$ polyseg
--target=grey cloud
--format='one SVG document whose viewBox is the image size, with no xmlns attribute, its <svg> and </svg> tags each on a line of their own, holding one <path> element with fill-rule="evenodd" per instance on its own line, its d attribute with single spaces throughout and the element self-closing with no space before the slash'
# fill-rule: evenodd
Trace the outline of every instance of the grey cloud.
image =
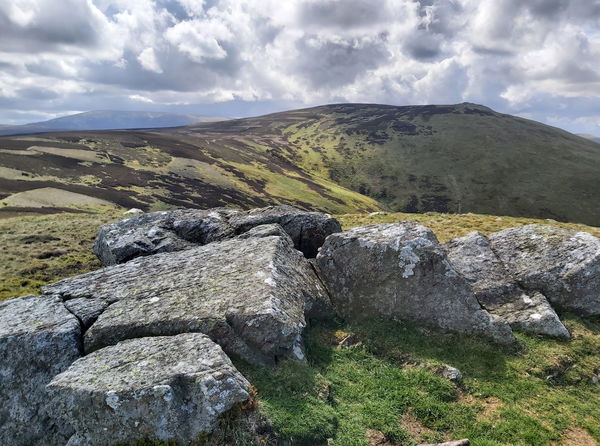
<svg viewBox="0 0 600 446">
<path fill-rule="evenodd" d="M 21 99 L 30 100 L 50 100 L 59 97 L 57 93 L 51 90 L 46 88 L 34 87 L 30 87 L 26 88 L 18 89 L 17 94 Z"/>
<path fill-rule="evenodd" d="M 42 8 L 38 11 L 29 11 L 32 15 L 31 22 L 22 25 L 11 19 L 8 14 L 8 4 L 0 8 L 0 50 L 10 52 L 21 52 L 34 53 L 51 50 L 64 45 L 68 46 L 87 47 L 96 45 L 99 41 L 99 29 L 100 25 L 85 2 L 77 0 L 65 0 L 48 3 L 46 8 Z"/>
<path fill-rule="evenodd" d="M 513 56 L 515 53 L 515 51 L 507 50 L 505 49 L 480 46 L 477 45 L 473 47 L 474 52 L 484 55 L 499 56 Z"/>
<path fill-rule="evenodd" d="M 306 2 L 300 6 L 300 21 L 305 25 L 316 27 L 327 27 L 348 28 L 380 23 L 386 20 L 385 2 L 379 2 L 375 5 L 371 0 L 323 0 Z"/>
<path fill-rule="evenodd" d="M 421 60 L 426 60 L 436 58 L 442 54 L 441 48 L 442 38 L 441 36 L 422 30 L 417 30 L 413 35 L 404 40 L 403 44 L 404 46 L 404 50 L 410 54 L 414 59 Z"/>
<path fill-rule="evenodd" d="M 367 71 L 385 63 L 390 55 L 385 44 L 385 37 L 381 36 L 375 40 L 367 39 L 357 39 L 341 41 L 328 41 L 322 42 L 314 36 L 310 35 L 296 42 L 296 49 L 298 53 L 298 58 L 295 69 L 307 79 L 313 88 L 323 88 L 346 85 L 355 81 L 357 77 Z M 319 41 L 318 45 L 310 44 L 311 38 Z"/>
<path fill-rule="evenodd" d="M 568 9 L 571 0 L 530 0 L 527 2 L 525 2 L 525 6 L 536 16 L 550 17 L 552 18 L 556 17 L 559 13 L 564 13 L 566 9 Z"/>
<path fill-rule="evenodd" d="M 124 67 L 120 67 L 111 62 L 97 63 L 87 63 L 83 68 L 84 76 L 87 80 L 107 85 L 119 86 L 134 90 L 149 91 L 170 90 L 180 92 L 185 92 L 207 90 L 214 87 L 227 79 L 234 79 L 243 67 L 243 62 L 240 58 L 238 47 L 226 42 L 220 42 L 227 53 L 227 57 L 223 59 L 215 59 L 199 63 L 191 61 L 187 56 L 172 50 L 156 51 L 157 60 L 163 71 L 162 73 L 152 72 L 144 69 L 139 63 L 137 59 L 138 54 L 127 50 L 122 56 L 127 62 Z"/>
<path fill-rule="evenodd" d="M 595 31 L 600 20 L 600 0 L 382 0 L 376 4 L 371 0 L 288 0 L 284 3 L 268 0 L 204 0 L 203 9 L 193 16 L 181 0 L 153 0 L 141 11 L 142 0 L 90 0 L 100 8 L 104 17 L 82 0 L 30 0 L 39 3 L 31 21 L 22 26 L 8 16 L 9 1 L 0 4 L 0 122 L 43 113 L 104 108 L 162 110 L 234 116 L 250 115 L 326 102 L 353 101 L 407 103 L 466 101 L 483 103 L 504 112 L 522 113 L 544 121 L 550 111 L 575 130 L 579 116 L 594 116 L 600 108 L 600 62 L 597 50 L 600 40 Z M 191 19 L 202 22 L 201 36 L 216 39 L 226 55 L 215 57 L 197 57 L 166 38 L 167 28 Z M 143 69 L 139 55 L 150 46 L 153 56 Z M 531 65 L 532 57 L 545 57 L 545 70 Z M 214 102 L 230 97 L 257 98 L 253 101 Z M 115 29 L 129 37 L 123 42 L 113 43 Z M 185 106 L 169 105 L 183 101 L 203 101 Z M 1 97 L 2 92 L 16 92 L 16 97 Z M 128 20 L 116 21 L 128 9 Z M 482 21 L 474 22 L 478 12 L 484 12 Z M 554 49 L 538 55 L 550 43 Z M 154 58 L 161 69 L 153 71 Z M 401 54 L 402 65 L 392 56 Z"/>
</svg>

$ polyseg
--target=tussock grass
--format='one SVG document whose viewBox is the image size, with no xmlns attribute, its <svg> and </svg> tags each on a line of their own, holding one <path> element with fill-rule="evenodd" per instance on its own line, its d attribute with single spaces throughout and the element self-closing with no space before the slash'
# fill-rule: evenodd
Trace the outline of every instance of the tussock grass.
<svg viewBox="0 0 600 446">
<path fill-rule="evenodd" d="M 92 247 L 100 225 L 123 218 L 122 210 L 110 207 L 91 209 L 86 213 L 70 213 L 14 217 L 0 220 L 0 244 L 3 248 L 0 252 L 0 300 L 30 294 L 37 294 L 42 285 L 70 276 L 80 274 L 100 268 L 100 263 L 92 252 Z"/>
</svg>

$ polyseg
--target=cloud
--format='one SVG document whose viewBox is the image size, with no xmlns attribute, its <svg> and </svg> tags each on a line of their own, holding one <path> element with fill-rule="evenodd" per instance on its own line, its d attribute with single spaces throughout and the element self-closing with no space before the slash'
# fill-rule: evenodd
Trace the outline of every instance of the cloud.
<svg viewBox="0 0 600 446">
<path fill-rule="evenodd" d="M 187 112 L 212 111 L 233 116 L 329 102 L 356 101 L 401 104 L 477 101 L 508 113 L 518 113 L 578 131 L 583 128 L 592 133 L 597 114 L 589 109 L 600 110 L 600 0 L 380 0 L 375 8 L 371 0 L 139 0 L 13 0 L 0 5 L 0 122 L 24 121 L 30 116 L 100 108 L 183 109 Z"/>
<path fill-rule="evenodd" d="M 164 72 L 163 71 L 157 59 L 153 48 L 150 47 L 145 49 L 141 52 L 137 58 L 143 68 L 149 71 L 160 74 Z M 123 66 L 116 65 L 120 68 L 123 68 Z"/>
</svg>

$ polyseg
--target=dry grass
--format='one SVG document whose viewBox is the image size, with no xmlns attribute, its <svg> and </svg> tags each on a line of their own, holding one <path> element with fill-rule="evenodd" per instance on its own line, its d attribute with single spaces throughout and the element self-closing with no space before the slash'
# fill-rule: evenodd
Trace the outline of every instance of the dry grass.
<svg viewBox="0 0 600 446">
<path fill-rule="evenodd" d="M 445 214 L 432 212 L 422 214 L 400 213 L 386 213 L 374 215 L 370 214 L 347 214 L 335 216 L 341 221 L 343 229 L 379 223 L 388 223 L 406 221 L 414 221 L 429 227 L 436 235 L 441 242 L 445 242 L 453 238 L 463 236 L 473 231 L 477 231 L 487 234 L 509 228 L 531 224 L 546 224 L 575 230 L 588 232 L 595 236 L 600 238 L 600 228 L 579 224 L 557 222 L 553 220 L 516 217 L 496 216 L 476 214 Z"/>
<path fill-rule="evenodd" d="M 0 244 L 2 248 L 0 255 L 0 300 L 38 292 L 40 287 L 47 283 L 100 268 L 100 264 L 92 252 L 92 248 L 99 226 L 123 217 L 122 211 L 114 208 L 95 209 L 89 213 L 41 215 L 14 217 L 0 220 Z"/>
</svg>

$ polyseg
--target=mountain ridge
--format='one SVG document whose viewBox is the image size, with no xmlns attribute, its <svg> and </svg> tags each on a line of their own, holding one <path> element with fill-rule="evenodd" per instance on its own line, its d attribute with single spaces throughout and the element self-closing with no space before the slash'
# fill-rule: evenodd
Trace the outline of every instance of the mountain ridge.
<svg viewBox="0 0 600 446">
<path fill-rule="evenodd" d="M 164 112 L 143 111 L 97 110 L 68 115 L 48 120 L 13 126 L 0 126 L 0 135 L 34 134 L 53 131 L 98 130 L 110 130 L 175 127 L 188 125 L 200 122 L 210 122 L 218 120 L 223 120 L 229 118 L 200 116 L 191 114 Z"/>
<path fill-rule="evenodd" d="M 470 103 L 449 105 L 397 106 L 373 104 L 333 104 L 260 116 L 167 129 L 50 133 L 34 138 L 1 138 L 0 145 L 3 150 L 0 166 L 10 170 L 0 180 L 0 200 L 32 188 L 54 187 L 110 201 L 125 206 L 149 210 L 172 206 L 207 207 L 226 205 L 244 207 L 284 204 L 337 213 L 386 209 L 404 212 L 464 212 L 554 219 L 600 225 L 600 211 L 594 191 L 600 190 L 600 148 L 597 144 L 556 128 L 519 117 L 498 113 L 487 107 Z"/>
</svg>

